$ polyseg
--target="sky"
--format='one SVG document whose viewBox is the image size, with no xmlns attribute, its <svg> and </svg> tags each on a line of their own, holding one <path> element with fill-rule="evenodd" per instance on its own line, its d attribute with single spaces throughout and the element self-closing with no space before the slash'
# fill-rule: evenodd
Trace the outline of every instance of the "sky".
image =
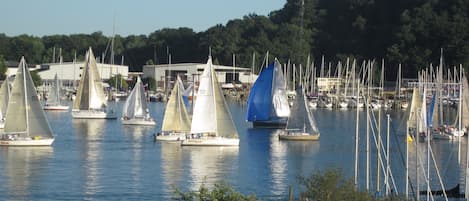
<svg viewBox="0 0 469 201">
<path fill-rule="evenodd" d="M 148 34 L 163 28 L 173 28 L 186 27 L 191 28 L 196 32 L 204 31 L 217 24 L 224 24 L 233 19 L 240 19 L 247 14 L 267 15 L 272 11 L 281 9 L 287 0 L 8 0 L 2 2 L 0 12 L 0 33 L 4 33 L 9 36 L 15 36 L 23 34 L 38 36 L 61 34 L 74 34 L 81 33 L 88 34 L 98 31 L 102 31 L 104 35 L 109 36 L 113 34 L 113 24 L 115 24 L 115 33 L 122 36 Z"/>
</svg>

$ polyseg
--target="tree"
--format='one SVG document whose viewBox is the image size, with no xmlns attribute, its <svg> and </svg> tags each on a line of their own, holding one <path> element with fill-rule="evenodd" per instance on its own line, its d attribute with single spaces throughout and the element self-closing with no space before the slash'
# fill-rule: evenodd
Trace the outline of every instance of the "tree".
<svg viewBox="0 0 469 201">
<path fill-rule="evenodd" d="M 3 55 L 0 55 L 0 80 L 5 80 L 6 76 L 6 73 L 8 69 L 5 63 L 5 61 Z"/>
<path fill-rule="evenodd" d="M 253 195 L 244 195 L 234 190 L 232 187 L 225 183 L 218 183 L 220 184 L 215 184 L 212 190 L 208 189 L 204 184 L 201 185 L 198 191 L 192 192 L 183 192 L 176 188 L 175 193 L 174 200 L 189 201 L 221 201 L 254 201 L 258 199 Z"/>
<path fill-rule="evenodd" d="M 147 78 L 143 78 L 142 81 L 144 84 L 145 85 L 146 85 L 148 90 L 152 91 L 156 91 L 157 89 L 157 83 L 155 79 L 151 77 L 145 77 Z"/>
<path fill-rule="evenodd" d="M 116 74 L 118 75 L 112 76 L 109 80 L 109 85 L 114 88 L 117 88 L 117 90 L 126 90 L 128 89 L 128 85 L 126 81 L 122 76 L 121 74 Z"/>
<path fill-rule="evenodd" d="M 42 79 L 38 73 L 37 71 L 30 71 L 31 77 L 35 86 L 37 87 L 42 85 Z"/>
</svg>

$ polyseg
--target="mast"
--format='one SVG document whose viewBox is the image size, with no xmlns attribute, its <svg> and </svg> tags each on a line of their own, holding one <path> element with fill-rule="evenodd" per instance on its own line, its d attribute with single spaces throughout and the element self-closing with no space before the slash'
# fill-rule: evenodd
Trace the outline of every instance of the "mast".
<svg viewBox="0 0 469 201">
<path fill-rule="evenodd" d="M 356 111 L 356 123 L 355 142 L 355 170 L 354 181 L 355 187 L 358 191 L 358 159 L 359 153 L 358 155 L 359 147 L 359 107 L 357 106 Z M 360 96 L 360 82 L 358 82 L 357 91 L 358 89 L 357 96 L 357 104 Z"/>
</svg>

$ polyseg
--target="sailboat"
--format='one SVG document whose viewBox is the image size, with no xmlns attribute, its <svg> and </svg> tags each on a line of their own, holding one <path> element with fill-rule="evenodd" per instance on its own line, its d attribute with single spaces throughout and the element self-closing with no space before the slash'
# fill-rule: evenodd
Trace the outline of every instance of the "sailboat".
<svg viewBox="0 0 469 201">
<path fill-rule="evenodd" d="M 279 135 L 279 140 L 295 140 L 304 141 L 319 140 L 320 134 L 315 122 L 314 117 L 309 108 L 307 104 L 308 103 L 303 89 L 300 85 L 296 90 L 297 95 L 293 103 L 291 110 L 292 114 L 288 119 L 286 129 L 282 131 Z"/>
<path fill-rule="evenodd" d="M 459 98 L 458 111 L 457 116 L 453 125 L 448 128 L 444 129 L 446 133 L 456 137 L 460 137 L 465 135 L 469 126 L 469 87 L 466 76 L 463 75 L 461 79 Z M 457 128 L 460 126 L 461 124 L 461 128 Z"/>
<path fill-rule="evenodd" d="M 181 86 L 182 82 L 179 77 L 178 77 L 173 88 L 169 99 L 166 106 L 161 132 L 156 135 L 156 140 L 167 141 L 173 141 L 184 140 L 186 137 L 186 133 L 190 132 L 191 126 L 191 120 L 185 105 L 183 98 L 183 92 Z"/>
<path fill-rule="evenodd" d="M 286 124 L 287 119 L 290 115 L 290 110 L 286 92 L 285 78 L 284 77 L 281 68 L 281 64 L 276 60 L 262 71 L 252 87 L 249 95 L 246 116 L 247 121 L 252 122 L 254 127 L 273 127 L 284 128 Z"/>
<path fill-rule="evenodd" d="M 62 105 L 60 101 L 61 97 L 60 88 L 60 83 L 57 74 L 56 74 L 54 78 L 54 81 L 50 92 L 47 100 L 43 108 L 45 109 L 43 110 L 68 110 L 70 106 L 66 105 Z"/>
<path fill-rule="evenodd" d="M 72 114 L 73 118 L 88 118 L 111 119 L 116 119 L 117 117 L 113 109 L 109 110 L 107 105 L 103 88 L 103 84 L 100 77 L 97 67 L 96 61 L 92 51 L 91 46 L 87 52 L 85 64 L 82 75 L 78 89 L 76 98 L 74 102 L 72 110 Z"/>
<path fill-rule="evenodd" d="M 151 126 L 156 124 L 153 118 L 150 117 L 148 105 L 146 98 L 143 83 L 138 75 L 137 81 L 133 89 L 127 99 L 124 105 L 122 119 L 122 124 L 127 125 L 147 125 Z"/>
<path fill-rule="evenodd" d="M 193 114 L 190 133 L 190 137 L 182 142 L 182 146 L 239 146 L 238 134 L 231 117 L 231 115 L 218 82 L 212 62 L 211 56 L 209 56 L 207 64 L 200 78 L 200 82 L 198 92 L 197 92 L 195 105 L 193 110 Z"/>
<path fill-rule="evenodd" d="M 35 87 L 24 58 L 23 56 L 21 59 L 13 86 L 8 108 L 7 111 L 7 117 L 5 124 L 4 132 L 1 133 L 0 142 L 0 146 L 49 146 L 53 143 L 54 139 L 51 128 L 40 103 Z"/>
<path fill-rule="evenodd" d="M 8 76 L 3 82 L 0 88 L 0 129 L 3 129 L 5 124 L 6 117 L 6 113 L 10 96 L 10 88 L 8 78 Z"/>
</svg>

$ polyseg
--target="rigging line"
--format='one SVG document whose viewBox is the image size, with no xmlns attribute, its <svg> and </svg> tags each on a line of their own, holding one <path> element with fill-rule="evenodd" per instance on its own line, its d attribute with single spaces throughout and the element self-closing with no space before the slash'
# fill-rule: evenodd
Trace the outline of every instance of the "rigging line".
<svg viewBox="0 0 469 201">
<path fill-rule="evenodd" d="M 436 161 L 434 157 L 433 151 L 430 145 L 429 148 L 429 149 L 431 156 L 434 166 L 435 169 L 439 180 L 440 185 L 442 189 L 442 191 L 446 201 L 448 201 L 448 200 L 443 182 L 441 176 L 439 172 L 439 169 L 436 163 Z M 459 181 L 458 182 L 459 184 Z"/>
<path fill-rule="evenodd" d="M 391 124 L 391 128 L 394 134 L 396 135 L 392 135 L 394 140 L 395 140 L 395 144 L 399 145 L 397 146 L 400 158 L 401 158 L 401 161 L 405 169 L 405 160 L 403 154 L 404 156 L 403 150 L 402 152 L 401 146 L 399 146 L 400 143 L 398 137 L 396 129 L 392 123 Z M 410 178 L 410 174 L 408 179 L 407 177 L 411 191 L 414 196 L 414 199 L 416 199 L 414 187 L 412 183 L 412 180 Z M 405 143 L 410 143 L 408 142 L 407 141 L 407 130 L 406 132 L 405 139 Z"/>
<path fill-rule="evenodd" d="M 375 141 L 375 146 L 378 147 L 378 142 L 376 138 L 376 137 L 375 128 L 378 129 L 377 126 L 376 117 L 375 116 L 373 112 L 371 110 L 371 112 L 373 116 L 373 122 L 371 122 L 375 124 L 372 124 L 376 126 L 376 127 L 373 127 L 372 125 L 371 130 L 373 135 L 374 143 Z M 398 194 L 398 192 L 396 184 L 391 170 L 389 170 L 390 175 L 392 184 L 393 184 L 394 189 L 396 189 L 396 194 Z M 383 157 L 382 159 L 381 157 L 379 163 L 380 161 L 382 171 L 385 172 L 385 166 L 383 161 Z M 381 151 L 385 153 L 385 150 L 384 146 L 380 146 L 381 148 L 382 149 L 377 151 Z M 386 155 L 385 157 L 387 159 Z M 387 154 L 383 154 L 385 155 Z"/>
<path fill-rule="evenodd" d="M 419 153 L 417 151 L 417 158 L 416 160 L 421 163 L 417 163 L 417 165 L 421 165 L 416 168 L 420 167 L 423 171 L 420 172 L 423 172 L 423 175 L 425 179 L 426 184 L 429 185 L 430 185 L 429 180 L 429 174 L 428 172 L 428 177 L 426 172 L 425 169 L 427 168 L 423 167 L 423 159 L 421 158 Z M 434 199 L 432 194 L 430 192 L 430 197 L 432 200 L 433 201 Z M 420 175 L 416 175 L 417 178 Z M 415 143 L 420 143 L 416 141 Z M 416 192 L 419 193 L 421 192 Z M 431 189 L 430 190 L 431 192 Z"/>
</svg>

